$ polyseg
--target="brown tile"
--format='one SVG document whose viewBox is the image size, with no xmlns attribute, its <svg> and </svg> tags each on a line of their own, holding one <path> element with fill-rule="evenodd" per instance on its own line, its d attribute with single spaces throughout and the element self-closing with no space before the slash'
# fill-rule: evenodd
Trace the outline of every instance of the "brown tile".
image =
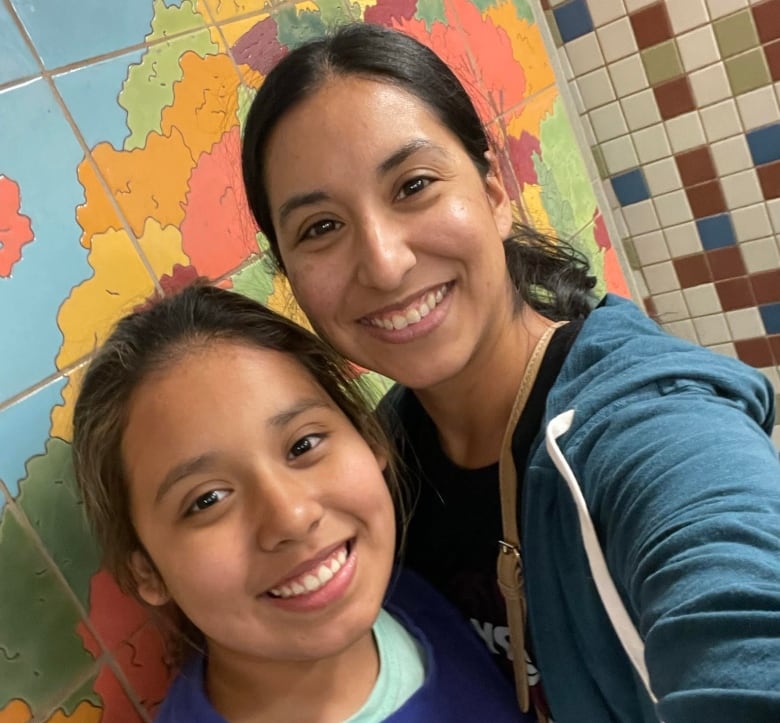
<svg viewBox="0 0 780 723">
<path fill-rule="evenodd" d="M 697 219 L 722 213 L 727 211 L 726 203 L 719 180 L 716 179 L 694 186 L 685 189 L 694 217 Z"/>
<path fill-rule="evenodd" d="M 764 46 L 764 51 L 772 80 L 776 82 L 780 80 L 780 41 L 776 41 Z"/>
<path fill-rule="evenodd" d="M 750 281 L 756 300 L 756 304 L 767 304 L 780 302 L 780 269 L 773 269 L 773 270 L 757 273 L 750 276 Z"/>
<path fill-rule="evenodd" d="M 756 305 L 751 286 L 747 277 L 739 277 L 722 281 L 717 281 L 715 285 L 717 293 L 724 311 L 731 311 L 737 309 L 752 307 Z"/>
<path fill-rule="evenodd" d="M 775 39 L 780 38 L 780 0 L 764 0 L 751 8 L 758 33 L 761 42 L 766 43 Z"/>
<path fill-rule="evenodd" d="M 774 358 L 774 363 L 780 365 L 780 333 L 775 335 L 768 335 L 768 341 L 772 350 Z"/>
<path fill-rule="evenodd" d="M 774 363 L 773 356 L 767 337 L 754 337 L 756 338 L 735 341 L 734 343 L 737 354 L 740 360 L 757 368 L 770 366 Z"/>
<path fill-rule="evenodd" d="M 671 259 L 682 288 L 689 288 L 712 281 L 712 276 L 704 252 Z"/>
<path fill-rule="evenodd" d="M 738 246 L 727 247 L 705 252 L 713 278 L 715 281 L 736 278 L 746 275 L 746 271 L 740 250 Z"/>
<path fill-rule="evenodd" d="M 652 297 L 648 296 L 648 297 L 643 298 L 643 302 L 647 315 L 655 320 L 658 316 L 658 313 L 656 305 Z"/>
<path fill-rule="evenodd" d="M 543 10 L 550 10 L 549 1 L 550 0 L 541 0 L 541 6 Z"/>
<path fill-rule="evenodd" d="M 644 49 L 673 38 L 673 34 L 665 4 L 661 1 L 630 14 L 629 17 L 639 49 Z"/>
<path fill-rule="evenodd" d="M 709 146 L 701 146 L 692 150 L 681 153 L 675 156 L 675 160 L 684 186 L 692 186 L 716 178 L 717 174 L 712 157 Z"/>
<path fill-rule="evenodd" d="M 686 75 L 654 87 L 653 91 L 657 102 L 661 117 L 666 120 L 694 110 L 696 106 L 688 76 Z"/>
<path fill-rule="evenodd" d="M 764 198 L 767 200 L 780 197 L 780 160 L 763 165 L 757 166 L 757 171 Z"/>
</svg>

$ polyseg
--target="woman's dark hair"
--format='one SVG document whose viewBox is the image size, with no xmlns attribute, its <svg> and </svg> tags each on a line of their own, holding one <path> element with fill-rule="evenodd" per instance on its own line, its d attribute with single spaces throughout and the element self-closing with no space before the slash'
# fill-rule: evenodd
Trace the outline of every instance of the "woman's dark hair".
<svg viewBox="0 0 780 723">
<path fill-rule="evenodd" d="M 271 216 L 266 183 L 265 157 L 270 136 L 286 113 L 313 94 L 330 78 L 341 76 L 361 76 L 380 80 L 395 85 L 420 99 L 457 138 L 483 178 L 491 169 L 485 154 L 491 147 L 488 135 L 468 94 L 451 69 L 431 50 L 413 38 L 401 32 L 369 24 L 356 23 L 341 27 L 330 36 L 302 45 L 283 58 L 266 77 L 253 102 L 245 126 L 242 151 L 242 170 L 249 204 L 256 221 L 267 238 L 275 261 L 281 270 L 285 270 Z M 593 304 L 594 277 L 589 275 L 587 259 L 571 246 L 517 222 L 511 237 L 504 242 L 509 273 L 518 294 L 518 301 L 528 303 L 545 315 L 554 319 L 586 317 Z"/>
</svg>

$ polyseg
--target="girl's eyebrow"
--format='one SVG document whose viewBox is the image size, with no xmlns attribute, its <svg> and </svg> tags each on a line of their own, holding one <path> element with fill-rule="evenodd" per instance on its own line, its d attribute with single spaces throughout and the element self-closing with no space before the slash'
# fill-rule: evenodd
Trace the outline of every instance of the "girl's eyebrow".
<svg viewBox="0 0 780 723">
<path fill-rule="evenodd" d="M 311 409 L 318 408 L 330 409 L 333 407 L 323 400 L 316 398 L 309 398 L 300 400 L 289 408 L 271 417 L 268 421 L 269 426 L 276 427 L 282 427 L 286 425 L 299 415 Z"/>
</svg>

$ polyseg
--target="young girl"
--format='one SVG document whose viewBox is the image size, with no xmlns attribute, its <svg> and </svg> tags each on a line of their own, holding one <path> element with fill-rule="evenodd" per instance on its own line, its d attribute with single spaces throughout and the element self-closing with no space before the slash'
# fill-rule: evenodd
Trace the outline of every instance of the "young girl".
<svg viewBox="0 0 780 723">
<path fill-rule="evenodd" d="M 356 387 L 348 366 L 313 335 L 247 298 L 214 287 L 196 286 L 123 319 L 88 368 L 74 412 L 74 451 L 77 477 L 88 514 L 104 550 L 105 564 L 124 590 L 185 620 L 195 634 L 189 657 L 158 714 L 158 722 L 198 723 L 276 721 L 519 721 L 511 689 L 490 660 L 476 636 L 435 592 L 411 575 L 392 576 L 396 524 L 390 490 L 397 490 L 389 445 Z M 389 583 L 391 596 L 382 609 Z"/>
<path fill-rule="evenodd" d="M 249 203 L 301 306 L 319 333 L 351 360 L 399 382 L 383 403 L 401 439 L 403 459 L 418 474 L 418 500 L 410 527 L 405 562 L 436 584 L 479 629 L 492 653 L 505 660 L 511 644 L 522 648 L 524 607 L 517 576 L 525 574 L 529 625 L 526 650 L 537 666 L 524 671 L 525 655 L 514 655 L 520 703 L 528 708 L 529 696 L 542 716 L 547 712 L 538 684 L 540 677 L 556 722 L 664 720 L 668 723 L 780 721 L 780 464 L 770 439 L 775 399 L 769 382 L 747 366 L 666 335 L 629 301 L 609 296 L 596 305 L 586 265 L 568 248 L 512 223 L 510 203 L 490 141 L 468 96 L 450 69 L 431 50 L 399 32 L 358 24 L 294 50 L 266 77 L 245 126 L 243 169 Z M 497 586 L 496 556 L 502 568 L 506 607 Z M 501 504 L 502 487 L 517 498 Z"/>
</svg>

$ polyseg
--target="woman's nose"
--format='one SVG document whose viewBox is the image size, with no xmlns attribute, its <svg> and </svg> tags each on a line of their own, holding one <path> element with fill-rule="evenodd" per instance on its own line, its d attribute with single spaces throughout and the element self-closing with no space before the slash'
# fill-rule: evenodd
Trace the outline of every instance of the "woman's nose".
<svg viewBox="0 0 780 723">
<path fill-rule="evenodd" d="M 277 479 L 270 485 L 262 485 L 262 491 L 257 495 L 256 532 L 258 545 L 265 551 L 273 551 L 288 542 L 300 541 L 317 529 L 324 514 L 324 509 L 316 493 L 305 484 L 287 479 Z"/>
<path fill-rule="evenodd" d="M 402 223 L 393 223 L 381 220 L 370 219 L 361 225 L 356 237 L 355 246 L 358 282 L 364 286 L 389 291 L 396 289 L 401 285 L 406 274 L 416 263 L 416 256 L 408 242 L 407 230 Z"/>
</svg>

